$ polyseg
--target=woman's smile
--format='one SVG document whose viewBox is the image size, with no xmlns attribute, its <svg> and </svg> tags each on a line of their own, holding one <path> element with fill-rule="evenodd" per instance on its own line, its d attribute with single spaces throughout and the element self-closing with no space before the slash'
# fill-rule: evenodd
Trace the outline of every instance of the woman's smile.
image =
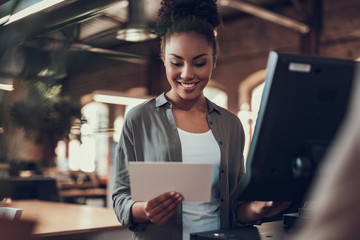
<svg viewBox="0 0 360 240">
<path fill-rule="evenodd" d="M 182 82 L 178 82 L 182 87 L 183 89 L 189 91 L 194 89 L 195 87 L 199 82 L 188 83 Z"/>
</svg>

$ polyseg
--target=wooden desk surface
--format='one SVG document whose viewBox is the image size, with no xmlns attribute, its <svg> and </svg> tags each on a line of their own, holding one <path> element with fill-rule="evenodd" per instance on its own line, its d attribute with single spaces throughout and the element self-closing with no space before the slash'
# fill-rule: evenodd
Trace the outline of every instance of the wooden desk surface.
<svg viewBox="0 0 360 240">
<path fill-rule="evenodd" d="M 7 206 L 24 209 L 21 218 L 26 219 L 35 220 L 37 223 L 34 230 L 34 237 L 54 236 L 69 235 L 73 234 L 95 232 L 109 230 L 121 230 L 123 228 L 118 221 L 112 209 L 106 208 L 83 205 L 65 203 L 34 200 L 23 200 L 19 201 L 14 201 Z"/>
<path fill-rule="evenodd" d="M 258 229 L 261 239 L 262 240 L 274 240 L 285 239 L 286 234 L 288 233 L 289 229 L 284 227 L 282 219 L 281 221 L 268 222 L 256 227 Z"/>
</svg>

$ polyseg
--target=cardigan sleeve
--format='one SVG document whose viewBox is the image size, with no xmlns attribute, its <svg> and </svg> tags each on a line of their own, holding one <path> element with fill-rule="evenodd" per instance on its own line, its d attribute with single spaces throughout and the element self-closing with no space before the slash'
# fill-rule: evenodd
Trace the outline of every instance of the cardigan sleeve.
<svg viewBox="0 0 360 240">
<path fill-rule="evenodd" d="M 129 174 L 128 161 L 136 161 L 136 153 L 134 149 L 133 133 L 131 121 L 127 120 L 124 124 L 120 140 L 116 147 L 115 164 L 115 179 L 112 197 L 113 203 L 113 208 L 118 219 L 122 226 L 130 228 L 128 230 L 137 231 L 142 231 L 147 225 L 147 223 L 136 223 L 132 221 L 131 211 L 132 205 L 136 202 L 131 199 L 130 188 Z"/>
</svg>

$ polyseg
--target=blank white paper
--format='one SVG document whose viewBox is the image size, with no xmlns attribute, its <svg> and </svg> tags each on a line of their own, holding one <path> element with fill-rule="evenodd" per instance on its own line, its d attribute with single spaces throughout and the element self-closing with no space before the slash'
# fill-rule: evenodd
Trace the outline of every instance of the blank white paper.
<svg viewBox="0 0 360 240">
<path fill-rule="evenodd" d="M 168 191 L 175 191 L 180 193 L 184 196 L 184 201 L 197 202 L 209 202 L 211 198 L 211 190 L 213 166 L 212 164 L 202 164 L 174 162 L 129 162 L 131 196 L 134 201 L 148 201 Z"/>
</svg>

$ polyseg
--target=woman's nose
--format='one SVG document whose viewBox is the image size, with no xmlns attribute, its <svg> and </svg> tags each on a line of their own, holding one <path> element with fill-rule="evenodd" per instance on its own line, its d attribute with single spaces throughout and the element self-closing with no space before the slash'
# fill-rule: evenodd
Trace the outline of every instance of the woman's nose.
<svg viewBox="0 0 360 240">
<path fill-rule="evenodd" d="M 187 66 L 185 65 L 182 70 L 181 74 L 181 78 L 184 79 L 191 79 L 194 77 L 194 73 L 193 70 L 191 66 Z"/>
</svg>

